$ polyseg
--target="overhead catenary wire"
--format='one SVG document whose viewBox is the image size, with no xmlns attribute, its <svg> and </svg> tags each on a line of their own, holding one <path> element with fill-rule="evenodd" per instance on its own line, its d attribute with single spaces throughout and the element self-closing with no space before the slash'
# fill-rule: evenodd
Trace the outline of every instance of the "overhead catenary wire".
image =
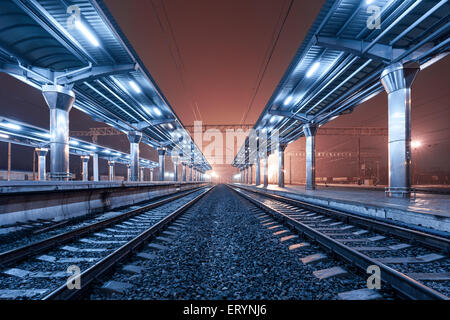
<svg viewBox="0 0 450 320">
<path fill-rule="evenodd" d="M 241 120 L 241 124 L 244 123 L 252 107 L 256 97 L 258 93 L 267 70 L 270 63 L 281 34 L 283 30 L 287 20 L 292 8 L 294 0 L 291 0 L 288 8 L 284 17 L 281 25 L 275 38 L 275 41 L 271 42 L 272 44 L 269 56 L 265 64 L 263 69 L 259 71 L 258 75 L 257 84 L 248 106 L 246 111 L 243 116 Z M 285 6 L 283 6 L 281 11 L 282 13 Z M 279 24 L 277 23 L 275 27 Z M 264 59 L 263 61 L 263 62 L 267 59 Z M 268 49 L 271 46 L 269 45 Z M 281 18 L 281 12 L 280 16 Z M 275 29 L 274 32 L 275 35 Z M 272 39 L 273 41 L 273 36 Z"/>
</svg>

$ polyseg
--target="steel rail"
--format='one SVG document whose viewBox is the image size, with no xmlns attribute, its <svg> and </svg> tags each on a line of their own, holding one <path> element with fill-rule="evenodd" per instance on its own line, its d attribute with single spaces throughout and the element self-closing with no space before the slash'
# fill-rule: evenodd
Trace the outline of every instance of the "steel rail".
<svg viewBox="0 0 450 320">
<path fill-rule="evenodd" d="M 159 207 L 161 206 L 205 188 L 206 186 L 196 188 L 156 202 L 126 212 L 117 216 L 107 219 L 85 226 L 39 241 L 17 248 L 1 253 L 0 254 L 0 266 L 3 267 L 19 262 L 28 258 L 31 256 L 35 256 L 43 252 L 60 245 L 71 241 L 76 238 L 83 236 L 120 222 L 148 210 Z"/>
<path fill-rule="evenodd" d="M 201 194 L 173 212 L 163 219 L 127 243 L 80 274 L 79 276 L 81 288 L 79 289 L 69 289 L 66 283 L 42 299 L 44 300 L 66 300 L 79 298 L 91 287 L 96 280 L 110 271 L 115 267 L 117 263 L 121 261 L 166 227 L 198 201 L 215 188 L 215 186 Z"/>
<path fill-rule="evenodd" d="M 239 186 L 241 189 L 292 205 L 310 210 L 329 216 L 347 223 L 349 223 L 385 234 L 393 235 L 410 241 L 412 240 L 426 247 L 448 254 L 450 253 L 450 239 L 424 232 L 410 229 L 403 227 L 380 221 L 337 210 L 282 196 L 263 192 Z"/>
<path fill-rule="evenodd" d="M 369 266 L 376 265 L 381 269 L 381 280 L 396 290 L 401 296 L 415 300 L 448 300 L 450 298 L 440 293 L 433 289 L 426 286 L 402 273 L 395 270 L 384 264 L 361 253 L 302 223 L 290 217 L 285 214 L 267 206 L 239 190 L 234 187 L 228 185 L 235 193 L 246 199 L 259 208 L 265 211 L 278 221 L 282 223 L 313 240 L 326 249 L 332 252 L 346 261 L 356 266 L 365 272 Z"/>
</svg>

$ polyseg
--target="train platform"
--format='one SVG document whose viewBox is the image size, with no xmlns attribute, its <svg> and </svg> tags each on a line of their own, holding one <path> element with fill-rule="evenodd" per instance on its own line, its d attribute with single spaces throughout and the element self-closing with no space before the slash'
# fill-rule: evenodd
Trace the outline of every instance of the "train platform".
<svg viewBox="0 0 450 320">
<path fill-rule="evenodd" d="M 244 186 L 303 201 L 313 204 L 319 205 L 356 214 L 392 221 L 410 226 L 415 226 L 420 229 L 424 228 L 436 230 L 441 232 L 450 233 L 450 195 L 446 194 L 422 193 L 417 192 L 414 198 L 408 199 L 387 198 L 382 190 L 378 189 L 371 190 L 367 188 L 349 187 L 333 187 L 318 186 L 316 190 L 306 190 L 304 186 L 295 185 L 291 185 L 281 188 L 276 185 L 269 185 L 266 189 L 263 186 L 245 185 Z"/>
<path fill-rule="evenodd" d="M 172 181 L 158 182 L 139 182 L 105 181 L 94 182 L 74 181 L 61 182 L 47 181 L 12 181 L 10 182 L 0 182 L 0 234 L 16 230 L 18 225 L 24 224 L 44 219 L 44 220 L 59 221 L 82 216 L 88 214 L 112 210 L 155 198 L 198 187 L 206 184 L 199 182 L 176 182 Z"/>
</svg>

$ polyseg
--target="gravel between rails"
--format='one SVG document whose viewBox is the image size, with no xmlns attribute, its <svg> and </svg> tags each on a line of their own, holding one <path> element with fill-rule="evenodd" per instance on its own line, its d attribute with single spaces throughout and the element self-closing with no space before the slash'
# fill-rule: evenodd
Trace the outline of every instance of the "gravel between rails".
<svg viewBox="0 0 450 320">
<path fill-rule="evenodd" d="M 106 294 L 98 286 L 91 291 L 90 299 L 213 299 L 335 299 L 337 293 L 366 287 L 367 277 L 354 274 L 352 268 L 339 262 L 334 261 L 305 266 L 300 262 L 298 254 L 288 250 L 288 246 L 294 242 L 282 243 L 267 229 L 262 227 L 255 214 L 250 211 L 247 203 L 224 186 L 219 186 L 182 216 L 186 219 L 171 243 L 164 243 L 169 249 L 161 251 L 151 251 L 147 248 L 144 252 L 156 254 L 153 260 L 146 260 L 135 257 L 125 263 L 134 264 L 145 269 L 141 274 L 130 275 L 117 268 L 115 273 L 105 281 L 113 280 L 130 283 L 133 287 L 123 294 Z M 332 266 L 341 266 L 351 273 L 349 277 L 335 278 L 319 281 L 313 276 L 312 271 Z"/>
</svg>

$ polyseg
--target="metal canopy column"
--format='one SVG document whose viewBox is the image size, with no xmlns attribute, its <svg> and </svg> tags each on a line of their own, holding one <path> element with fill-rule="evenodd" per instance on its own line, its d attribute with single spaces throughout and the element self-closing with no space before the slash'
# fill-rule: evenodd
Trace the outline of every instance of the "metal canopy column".
<svg viewBox="0 0 450 320">
<path fill-rule="evenodd" d="M 93 154 L 93 180 L 95 181 L 99 181 L 99 175 L 98 158 L 98 154 Z"/>
<path fill-rule="evenodd" d="M 189 181 L 192 182 L 193 180 L 193 168 L 192 164 L 189 164 Z"/>
<path fill-rule="evenodd" d="M 262 160 L 263 164 L 263 181 L 264 187 L 267 187 L 268 185 L 268 159 L 267 155 L 265 155 Z"/>
<path fill-rule="evenodd" d="M 114 181 L 115 177 L 114 172 L 114 166 L 115 162 L 113 161 L 108 161 L 108 165 L 109 173 L 108 171 L 109 181 Z"/>
<path fill-rule="evenodd" d="M 89 156 L 81 156 L 82 164 L 82 179 L 83 181 L 87 181 L 89 180 L 88 169 Z"/>
<path fill-rule="evenodd" d="M 186 182 L 186 163 L 182 163 L 182 181 L 185 182 Z"/>
<path fill-rule="evenodd" d="M 253 181 L 252 176 L 252 165 L 250 165 L 249 168 L 249 183 L 251 186 L 252 183 L 252 179 Z"/>
<path fill-rule="evenodd" d="M 173 157 L 174 173 L 174 179 L 173 179 L 175 182 L 178 181 L 178 159 L 175 157 Z"/>
<path fill-rule="evenodd" d="M 130 164 L 126 164 L 127 170 L 127 176 L 126 181 L 131 181 L 131 166 Z"/>
<path fill-rule="evenodd" d="M 283 144 L 279 144 L 278 149 L 278 186 L 282 188 L 284 188 L 285 184 L 284 177 L 285 164 L 284 157 L 284 152 L 286 148 L 286 145 Z"/>
<path fill-rule="evenodd" d="M 260 158 L 259 153 L 258 151 L 256 159 L 255 176 L 255 184 L 256 186 L 260 185 Z"/>
<path fill-rule="evenodd" d="M 132 181 L 139 181 L 139 144 L 142 138 L 142 133 L 138 131 L 130 131 L 127 136 L 130 143 L 130 165 L 131 175 L 129 176 L 129 180 Z"/>
<path fill-rule="evenodd" d="M 411 86 L 421 66 L 416 63 L 409 64 L 395 63 L 384 70 L 381 75 L 381 81 L 388 95 L 388 131 L 389 169 L 389 186 L 386 191 L 388 196 L 400 198 L 409 198 L 411 191 L 411 92 Z"/>
<path fill-rule="evenodd" d="M 140 177 L 139 181 L 143 182 L 144 180 L 144 167 L 141 167 L 140 170 Z"/>
<path fill-rule="evenodd" d="M 46 180 L 46 156 L 48 152 L 48 149 L 46 148 L 38 148 L 35 150 L 38 156 L 38 180 L 42 181 Z"/>
<path fill-rule="evenodd" d="M 69 113 L 75 100 L 75 93 L 70 89 L 57 85 L 44 85 L 42 88 L 42 92 L 45 99 L 50 110 L 50 175 L 51 180 L 67 181 L 72 176 L 69 172 Z"/>
<path fill-rule="evenodd" d="M 154 168 L 151 168 L 150 171 L 150 181 L 154 181 L 154 177 L 153 176 L 154 172 Z"/>
<path fill-rule="evenodd" d="M 315 177 L 315 136 L 318 128 L 317 125 L 311 124 L 304 124 L 303 129 L 306 139 L 306 190 L 313 190 L 316 188 Z"/>
<path fill-rule="evenodd" d="M 164 148 L 158 148 L 157 151 L 158 151 L 159 159 L 159 181 L 164 181 L 165 169 L 165 157 L 166 149 Z"/>
</svg>

